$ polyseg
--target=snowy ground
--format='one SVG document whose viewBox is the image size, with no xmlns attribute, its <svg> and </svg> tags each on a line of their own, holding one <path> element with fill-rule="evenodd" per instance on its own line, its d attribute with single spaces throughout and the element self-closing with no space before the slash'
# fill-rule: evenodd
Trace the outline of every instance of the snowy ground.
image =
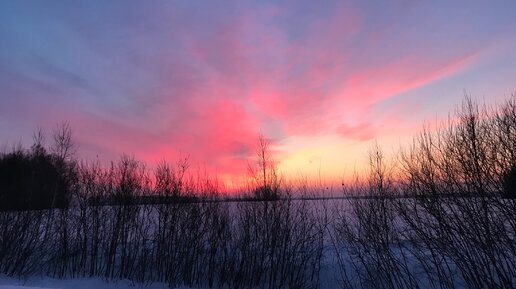
<svg viewBox="0 0 516 289">
<path fill-rule="evenodd" d="M 31 278 L 24 280 L 17 279 L 4 276 L 0 276 L 0 289 L 41 289 L 45 288 L 60 289 L 93 289 L 91 288 L 100 289 L 136 289 L 140 288 L 157 289 L 161 289 L 170 288 L 165 284 L 156 283 L 143 285 L 141 284 L 135 284 L 129 281 L 108 282 L 98 278 L 90 278 L 68 279 L 63 280 L 48 278 Z M 180 289 L 186 289 L 188 288 L 182 287 Z"/>
<path fill-rule="evenodd" d="M 9 277 L 0 274 L 0 289 L 171 289 L 167 284 L 154 282 L 149 284 L 136 284 L 130 281 L 124 280 L 113 282 L 115 281 L 107 281 L 100 278 L 87 278 L 65 279 L 59 279 L 35 277 L 31 277 L 27 279 L 21 279 Z M 321 288 L 338 288 L 339 286 L 335 282 L 335 276 L 327 276 L 335 273 L 327 268 L 321 272 L 322 277 L 321 284 Z M 181 286 L 175 289 L 190 289 L 190 287 Z M 197 287 L 195 289 L 203 289 Z"/>
</svg>

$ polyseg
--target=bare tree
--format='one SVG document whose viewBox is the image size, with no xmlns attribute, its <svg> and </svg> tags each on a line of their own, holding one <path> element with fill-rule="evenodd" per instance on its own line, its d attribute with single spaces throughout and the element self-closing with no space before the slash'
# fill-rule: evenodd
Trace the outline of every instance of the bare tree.
<svg viewBox="0 0 516 289">
<path fill-rule="evenodd" d="M 54 142 L 51 148 L 51 152 L 61 160 L 66 161 L 70 160 L 70 158 L 74 156 L 76 149 L 76 145 L 73 141 L 72 136 L 72 130 L 69 122 L 64 122 L 57 125 L 53 132 L 53 140 Z"/>
<path fill-rule="evenodd" d="M 33 143 L 31 148 L 34 155 L 40 155 L 45 153 L 44 143 L 45 141 L 45 136 L 42 128 L 38 128 L 34 133 L 32 137 L 33 139 Z"/>
<path fill-rule="evenodd" d="M 280 197 L 280 187 L 281 181 L 278 175 L 277 167 L 272 155 L 270 145 L 271 147 L 271 142 L 265 136 L 260 134 L 256 146 L 256 165 L 249 165 L 249 174 L 253 177 L 255 182 L 254 193 L 255 197 L 261 199 L 276 199 Z"/>
</svg>

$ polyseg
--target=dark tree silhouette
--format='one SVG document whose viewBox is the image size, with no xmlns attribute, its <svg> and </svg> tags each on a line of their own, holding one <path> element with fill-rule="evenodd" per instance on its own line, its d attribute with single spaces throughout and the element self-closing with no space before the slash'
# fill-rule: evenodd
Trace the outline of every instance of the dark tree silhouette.
<svg viewBox="0 0 516 289">
<path fill-rule="evenodd" d="M 504 179 L 504 187 L 503 196 L 507 198 L 509 198 L 516 199 L 516 166 L 514 166 L 505 174 Z"/>
<path fill-rule="evenodd" d="M 278 175 L 277 168 L 270 149 L 270 141 L 262 135 L 259 135 L 256 147 L 256 165 L 249 165 L 249 171 L 255 182 L 255 186 L 253 190 L 254 197 L 258 199 L 271 200 L 277 199 L 281 196 L 280 187 L 281 180 Z"/>
<path fill-rule="evenodd" d="M 71 188 L 75 174 L 71 154 L 73 147 L 71 136 L 71 129 L 67 123 L 59 129 L 53 135 L 55 142 L 51 153 L 48 152 L 44 145 L 45 136 L 42 130 L 38 129 L 33 137 L 33 144 L 30 150 L 25 150 L 17 148 L 10 152 L 0 156 L 0 210 L 26 210 L 50 208 L 60 208 L 67 207 L 70 200 Z"/>
</svg>

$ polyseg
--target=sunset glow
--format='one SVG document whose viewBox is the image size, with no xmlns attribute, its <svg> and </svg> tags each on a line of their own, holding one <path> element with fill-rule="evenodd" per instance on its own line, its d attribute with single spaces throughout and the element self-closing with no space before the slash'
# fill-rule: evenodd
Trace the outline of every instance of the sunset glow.
<svg viewBox="0 0 516 289">
<path fill-rule="evenodd" d="M 57 123 L 70 121 L 81 159 L 108 161 L 117 160 L 122 153 L 134 156 L 152 168 L 160 160 L 174 161 L 187 156 L 193 167 L 216 177 L 229 187 L 238 187 L 245 183 L 249 163 L 254 156 L 257 137 L 261 134 L 270 139 L 279 170 L 285 177 L 293 180 L 308 178 L 336 184 L 350 175 L 354 169 L 362 169 L 370 144 L 375 140 L 389 153 L 408 142 L 424 123 L 444 120 L 466 93 L 487 103 L 494 103 L 516 91 L 516 26 L 514 1 L 444 1 L 440 3 L 417 1 L 394 1 L 390 4 L 378 4 L 373 1 L 336 1 L 332 2 L 302 1 L 79 1 L 61 2 L 35 1 L 3 1 L 0 5 L 0 146 L 8 148 L 19 141 L 30 147 L 32 132 L 39 127 L 50 133 Z"/>
</svg>

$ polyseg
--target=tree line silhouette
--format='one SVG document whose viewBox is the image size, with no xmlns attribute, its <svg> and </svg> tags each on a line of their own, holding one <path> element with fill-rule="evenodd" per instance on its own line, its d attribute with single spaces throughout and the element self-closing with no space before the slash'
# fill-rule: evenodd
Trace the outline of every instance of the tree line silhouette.
<svg viewBox="0 0 516 289">
<path fill-rule="evenodd" d="M 0 210 L 28 210 L 50 208 L 64 208 L 68 206 L 71 196 L 72 188 L 76 183 L 76 176 L 75 163 L 71 160 L 73 146 L 71 136 L 71 129 L 69 123 L 64 123 L 55 130 L 53 136 L 53 144 L 50 152 L 43 146 L 44 136 L 40 129 L 33 136 L 34 143 L 29 150 L 24 150 L 20 145 L 13 148 L 12 152 L 0 154 Z"/>
<path fill-rule="evenodd" d="M 368 170 L 343 186 L 343 199 L 302 200 L 292 196 L 317 196 L 324 188 L 313 189 L 306 185 L 291 186 L 278 174 L 271 152 L 269 141 L 262 136 L 258 140 L 255 158 L 249 163 L 250 183 L 245 201 L 220 202 L 224 187 L 209 177 L 190 175 L 188 157 L 175 163 L 161 162 L 151 171 L 142 162 L 126 155 L 104 167 L 97 161 L 80 161 L 76 159 L 70 125 L 64 123 L 54 130 L 50 147 L 45 149 L 42 131 L 36 132 L 32 148 L 25 150 L 19 147 L 0 155 L 0 272 L 12 276 L 45 275 L 55 277 L 100 277 L 112 280 L 127 279 L 143 284 L 165 282 L 172 288 L 180 286 L 219 288 L 320 288 L 325 278 L 343 288 L 515 288 L 516 280 L 516 95 L 495 107 L 480 106 L 468 97 L 449 120 L 434 130 L 424 128 L 411 144 L 388 160 L 378 145 L 373 145 L 368 155 Z"/>
</svg>

